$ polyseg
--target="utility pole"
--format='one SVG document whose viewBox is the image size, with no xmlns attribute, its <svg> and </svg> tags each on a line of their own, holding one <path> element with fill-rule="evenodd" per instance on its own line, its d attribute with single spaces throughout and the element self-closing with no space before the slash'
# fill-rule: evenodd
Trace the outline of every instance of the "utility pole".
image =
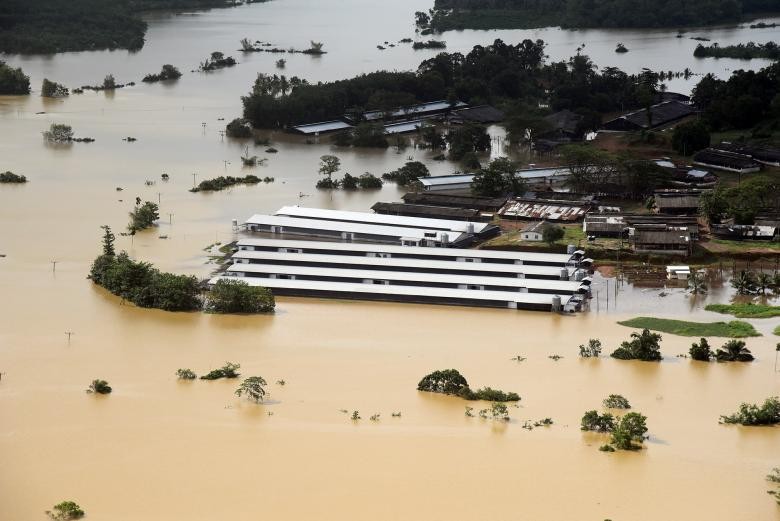
<svg viewBox="0 0 780 521">
<path fill-rule="evenodd" d="M 172 216 L 175 214 L 171 213 L 168 213 L 169 219 L 169 225 L 172 225 Z"/>
<path fill-rule="evenodd" d="M 161 194 L 162 193 L 158 192 L 158 205 L 162 204 L 161 203 Z"/>
<path fill-rule="evenodd" d="M 227 167 L 230 163 L 231 162 L 227 160 L 223 160 L 224 166 L 225 171 L 227 171 Z"/>
<path fill-rule="evenodd" d="M 70 331 L 66 331 L 65 334 L 67 335 L 68 339 L 68 344 L 70 344 L 71 336 L 76 333 Z"/>
<path fill-rule="evenodd" d="M 53 260 L 51 261 L 53 268 L 53 273 L 57 272 L 56 271 L 56 265 L 58 261 L 57 260 Z"/>
<path fill-rule="evenodd" d="M 193 175 L 193 187 L 197 186 L 196 185 L 196 177 L 198 174 L 196 173 L 191 174 Z"/>
</svg>

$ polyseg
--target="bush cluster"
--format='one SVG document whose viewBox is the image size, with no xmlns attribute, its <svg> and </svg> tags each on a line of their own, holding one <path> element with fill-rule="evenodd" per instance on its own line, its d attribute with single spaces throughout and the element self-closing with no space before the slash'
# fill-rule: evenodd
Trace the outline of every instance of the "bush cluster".
<svg viewBox="0 0 780 521">
<path fill-rule="evenodd" d="M 175 66 L 168 64 L 163 65 L 160 73 L 156 74 L 151 73 L 146 75 L 142 80 L 144 82 L 151 83 L 155 82 L 171 80 L 175 80 L 179 79 L 183 75 Z"/>
<path fill-rule="evenodd" d="M 204 306 L 204 311 L 215 313 L 262 313 L 275 311 L 275 300 L 270 290 L 264 287 L 247 285 L 244 281 L 238 280 L 219 279 L 211 288 L 207 296 Z"/>
<path fill-rule="evenodd" d="M 5 171 L 7 172 L 0 173 L 0 183 L 9 183 L 18 184 L 25 183 L 28 181 L 24 175 L 18 175 L 9 171 Z"/>
<path fill-rule="evenodd" d="M 511 392 L 506 392 L 486 387 L 474 391 L 470 388 L 466 379 L 456 369 L 449 369 L 435 371 L 425 376 L 418 384 L 417 389 L 421 391 L 431 392 L 457 396 L 469 400 L 481 400 L 498 402 L 517 401 L 521 399 L 517 393 Z"/>
<path fill-rule="evenodd" d="M 205 375 L 201 376 L 200 379 L 207 380 L 215 380 L 223 378 L 230 378 L 230 379 L 239 377 L 241 374 L 236 371 L 240 368 L 240 364 L 230 362 L 226 362 L 222 367 L 211 371 Z"/>
<path fill-rule="evenodd" d="M 649 329 L 644 329 L 641 334 L 635 333 L 631 333 L 631 340 L 622 342 L 620 347 L 615 350 L 611 355 L 614 358 L 624 360 L 659 361 L 663 358 L 660 351 L 660 342 L 662 338 L 660 334 L 655 333 L 651 333 Z"/>
<path fill-rule="evenodd" d="M 720 419 L 722 423 L 729 424 L 739 424 L 747 426 L 753 426 L 774 425 L 780 423 L 780 399 L 777 397 L 771 397 L 766 399 L 762 405 L 743 403 L 740 406 L 738 411 L 730 415 L 722 415 Z"/>
<path fill-rule="evenodd" d="M 30 93 L 30 84 L 29 77 L 24 74 L 21 68 L 13 68 L 0 59 L 0 95 L 25 95 Z M 1 44 L 0 48 L 3 48 Z"/>
<path fill-rule="evenodd" d="M 189 190 L 190 192 L 211 191 L 219 191 L 228 188 L 237 184 L 257 184 L 262 180 L 258 177 L 250 174 L 244 177 L 222 176 L 212 179 L 202 181 L 195 187 Z"/>
</svg>

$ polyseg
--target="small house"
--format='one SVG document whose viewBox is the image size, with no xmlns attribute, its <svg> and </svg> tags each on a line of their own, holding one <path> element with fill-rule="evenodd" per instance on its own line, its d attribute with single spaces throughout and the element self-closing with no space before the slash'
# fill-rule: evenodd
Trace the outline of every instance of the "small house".
<svg viewBox="0 0 780 521">
<path fill-rule="evenodd" d="M 521 231 L 521 239 L 524 241 L 530 241 L 539 242 L 543 241 L 543 236 L 544 228 L 548 225 L 546 221 L 539 221 L 534 223 L 533 223 L 526 227 Z"/>
</svg>

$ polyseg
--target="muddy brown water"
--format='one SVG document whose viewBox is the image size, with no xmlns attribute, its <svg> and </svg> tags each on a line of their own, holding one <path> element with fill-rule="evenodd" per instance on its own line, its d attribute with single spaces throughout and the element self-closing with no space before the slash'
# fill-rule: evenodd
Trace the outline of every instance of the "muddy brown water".
<svg viewBox="0 0 780 521">
<path fill-rule="evenodd" d="M 284 298 L 273 316 L 215 316 L 136 309 L 90 284 L 84 277 L 99 248 L 100 224 L 122 231 L 135 196 L 162 203 L 159 228 L 117 240 L 117 246 L 166 270 L 205 276 L 214 268 L 204 247 L 235 238 L 229 222 L 292 203 L 363 211 L 377 200 L 398 200 L 402 192 L 391 184 L 376 192 L 318 194 L 313 188 L 319 155 L 334 151 L 326 142 L 307 146 L 301 138 L 271 133 L 278 155 L 250 146 L 269 163 L 250 171 L 240 166 L 243 143 L 221 138 L 217 131 L 241 110 L 238 100 L 257 71 L 268 67 L 277 56 L 254 55 L 234 69 L 210 75 L 186 75 L 176 86 L 143 86 L 52 101 L 36 97 L 0 97 L 0 169 L 27 175 L 30 183 L 0 189 L 0 279 L 0 521 L 44 520 L 43 510 L 64 499 L 76 500 L 93 520 L 338 519 L 655 520 L 659 519 L 778 520 L 780 516 L 763 476 L 780 461 L 780 429 L 718 426 L 718 415 L 780 393 L 780 373 L 773 373 L 776 319 L 750 321 L 766 335 L 747 342 L 758 358 L 752 365 L 698 364 L 674 356 L 687 351 L 692 339 L 664 335 L 661 364 L 578 359 L 577 345 L 597 336 L 609 352 L 632 332 L 615 321 L 640 314 L 699 320 L 724 319 L 702 310 L 705 303 L 726 301 L 731 295 L 720 287 L 695 300 L 682 290 L 622 287 L 614 299 L 614 280 L 595 276 L 600 304 L 588 313 L 570 317 L 531 312 Z M 333 52 L 320 58 L 288 56 L 288 71 L 314 79 L 332 79 L 378 67 L 411 68 L 430 53 L 399 49 L 381 55 L 375 44 L 411 35 L 412 2 L 382 6 L 360 2 L 303 12 L 301 2 L 281 1 L 184 16 L 153 14 L 147 47 L 139 53 L 77 53 L 51 57 L 9 57 L 11 63 L 23 65 L 38 86 L 43 76 L 72 85 L 97 82 L 108 71 L 124 82 L 171 62 L 186 70 L 210 50 L 227 50 L 244 34 L 290 47 L 318 38 Z M 618 38 L 633 50 L 620 61 L 638 56 L 643 40 L 648 53 L 676 57 L 669 46 L 691 47 L 689 41 L 672 40 L 669 32 L 548 31 L 461 32 L 444 35 L 452 51 L 515 35 L 560 35 L 555 56 L 568 56 L 579 43 L 611 50 Z M 451 367 L 461 370 L 475 388 L 487 385 L 518 392 L 523 398 L 508 424 L 465 417 L 464 406 L 485 406 L 416 392 L 416 383 L 427 371 Z M 579 418 L 610 393 L 623 393 L 648 419 L 651 437 L 641 452 L 605 454 L 597 450 L 606 438 L 579 432 Z M 228 361 L 241 362 L 243 376 L 262 375 L 269 383 L 269 402 L 258 406 L 233 395 L 236 381 L 176 382 L 175 369 L 186 366 L 201 374 Z M 382 174 L 411 158 L 424 160 L 435 174 L 451 173 L 456 165 L 430 160 L 430 152 L 339 151 L 346 172 Z M 276 182 L 209 194 L 187 192 L 195 181 L 223 174 L 273 176 Z M 45 146 L 39 133 L 52 122 L 66 122 L 96 143 Z M 379 27 L 336 20 L 348 9 L 383 20 Z M 83 393 L 93 378 L 107 379 L 115 390 L 107 398 Z M 756 39 L 772 31 L 710 29 L 725 38 Z M 554 426 L 527 431 L 522 424 L 551 416 Z M 348 419 L 354 409 L 364 418 L 357 423 Z M 355 38 L 342 39 L 347 23 Z"/>
</svg>

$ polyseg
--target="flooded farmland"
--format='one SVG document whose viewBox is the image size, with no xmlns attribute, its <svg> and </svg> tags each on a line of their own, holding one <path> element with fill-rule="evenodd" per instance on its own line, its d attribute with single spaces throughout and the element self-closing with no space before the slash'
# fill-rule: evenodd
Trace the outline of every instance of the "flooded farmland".
<svg viewBox="0 0 780 521">
<path fill-rule="evenodd" d="M 273 72 L 273 55 L 242 56 L 237 67 L 212 74 L 186 74 L 175 86 L 145 85 L 51 101 L 37 97 L 0 97 L 0 168 L 28 176 L 27 185 L 0 187 L 0 465 L 0 521 L 45 520 L 44 511 L 65 498 L 79 501 L 91 520 L 324 520 L 491 519 L 654 521 L 659 519 L 780 520 L 763 476 L 780 463 L 780 429 L 718 425 L 718 415 L 780 393 L 773 331 L 780 319 L 749 320 L 764 336 L 746 340 L 757 360 L 750 364 L 704 364 L 680 358 L 694 339 L 664 334 L 661 363 L 579 359 L 577 345 L 598 337 L 609 353 L 633 331 L 616 323 L 639 314 L 704 321 L 728 319 L 702 309 L 707 302 L 728 302 L 730 291 L 715 286 L 707 296 L 692 298 L 683 290 L 621 285 L 615 298 L 615 278 L 596 276 L 600 307 L 575 316 L 517 311 L 282 298 L 271 316 L 220 316 L 139 309 L 120 301 L 84 278 L 98 250 L 102 224 L 122 231 L 136 196 L 160 203 L 160 227 L 117 240 L 117 247 L 164 270 L 206 277 L 216 266 L 203 248 L 235 239 L 230 220 L 292 204 L 365 211 L 378 200 L 397 200 L 403 193 L 390 183 L 374 193 L 316 192 L 318 157 L 332 150 L 326 142 L 314 144 L 277 132 L 267 133 L 278 154 L 254 151 L 269 163 L 250 171 L 240 165 L 244 143 L 220 137 L 225 122 L 240 114 L 240 100 L 258 71 Z M 375 44 L 412 35 L 413 1 L 384 4 L 353 0 L 336 6 L 299 0 L 283 0 L 231 9 L 185 14 L 151 14 L 146 48 L 139 52 L 68 53 L 51 57 L 2 57 L 28 73 L 36 87 L 44 76 L 74 86 L 96 82 L 111 71 L 120 82 L 135 80 L 169 62 L 187 71 L 214 49 L 230 52 L 244 35 L 288 47 L 322 39 L 328 55 L 289 57 L 286 73 L 316 81 L 340 78 L 380 68 L 411 69 L 434 52 L 400 47 L 380 53 Z M 631 68 L 630 63 L 727 75 L 729 69 L 766 65 L 760 61 L 693 60 L 691 40 L 673 38 L 677 31 L 463 31 L 443 34 L 451 52 L 495 39 L 544 38 L 552 59 L 568 58 L 582 42 L 598 65 Z M 488 386 L 518 392 L 522 398 L 507 424 L 464 415 L 466 400 L 416 392 L 416 384 L 427 372 L 457 367 L 473 387 Z M 580 432 L 580 417 L 612 393 L 621 393 L 647 418 L 650 437 L 641 452 L 599 453 L 606 436 Z M 430 151 L 340 151 L 344 172 L 382 174 L 413 158 L 426 162 L 434 175 L 452 173 L 456 164 L 430 161 Z M 262 375 L 269 383 L 270 400 L 259 406 L 233 395 L 237 381 L 176 381 L 175 370 L 187 366 L 201 375 L 229 361 L 240 363 L 242 376 Z M 275 182 L 209 194 L 188 192 L 194 182 L 222 174 L 274 176 Z M 713 28 L 701 31 L 720 43 L 777 40 L 780 29 L 761 30 Z M 71 123 L 77 135 L 95 137 L 96 142 L 46 146 L 39 134 L 53 122 Z M 108 397 L 83 392 L 94 378 L 108 379 L 115 391 Z M 528 430 L 523 423 L 550 417 L 555 424 Z M 627 58 L 613 53 L 616 40 L 632 48 Z M 669 89 L 689 90 L 692 83 L 674 79 Z"/>
</svg>

